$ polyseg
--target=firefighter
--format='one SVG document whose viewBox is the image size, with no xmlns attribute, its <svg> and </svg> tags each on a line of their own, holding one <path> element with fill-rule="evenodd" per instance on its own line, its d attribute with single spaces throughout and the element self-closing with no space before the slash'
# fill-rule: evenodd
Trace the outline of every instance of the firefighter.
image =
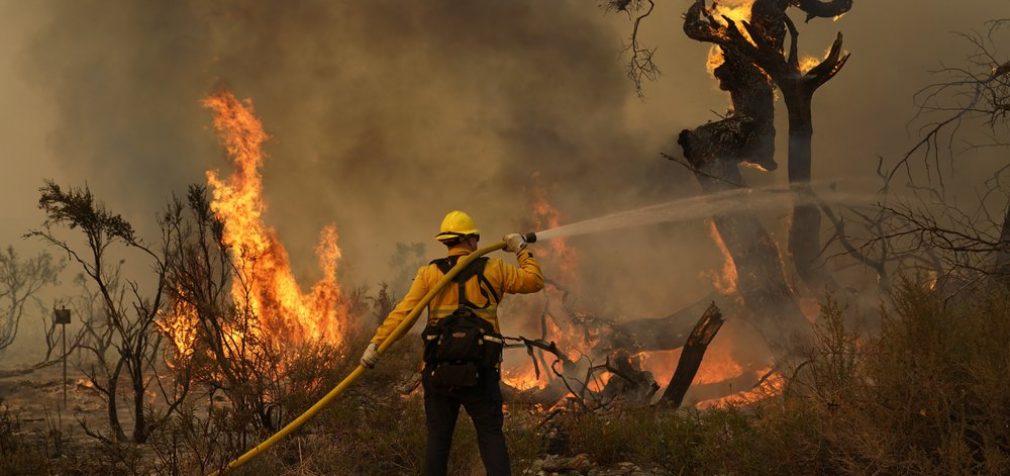
<svg viewBox="0 0 1010 476">
<path fill-rule="evenodd" d="M 544 280 L 540 267 L 520 234 L 514 233 L 504 236 L 505 250 L 516 254 L 518 267 L 505 263 L 502 259 L 481 257 L 467 267 L 429 303 L 427 325 L 421 335 L 425 345 L 422 378 L 427 425 L 426 476 L 446 475 L 452 437 L 460 406 L 465 408 L 476 429 L 481 457 L 488 476 L 506 476 L 512 474 L 503 429 L 502 393 L 499 385 L 501 354 L 503 346 L 496 309 L 505 293 L 535 293 L 543 288 Z M 444 218 L 436 238 L 448 248 L 447 257 L 435 260 L 419 269 L 409 291 L 380 325 L 360 361 L 365 367 L 372 368 L 379 359 L 378 347 L 440 278 L 462 257 L 476 250 L 481 235 L 470 215 L 460 211 L 451 211 Z"/>
</svg>

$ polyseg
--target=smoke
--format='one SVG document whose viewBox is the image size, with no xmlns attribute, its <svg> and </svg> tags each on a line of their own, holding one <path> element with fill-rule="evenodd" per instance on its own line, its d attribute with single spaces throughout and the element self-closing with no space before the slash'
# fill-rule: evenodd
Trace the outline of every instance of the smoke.
<svg viewBox="0 0 1010 476">
<path fill-rule="evenodd" d="M 429 260 L 442 251 L 432 239 L 442 215 L 450 209 L 464 209 L 476 217 L 486 239 L 493 240 L 528 223 L 532 213 L 529 193 L 536 180 L 546 188 L 550 200 L 573 219 L 694 192 L 687 174 L 659 158 L 657 136 L 647 137 L 626 125 L 627 105 L 635 99 L 619 58 L 623 32 L 601 10 L 581 2 L 404 2 L 383 0 L 361 4 L 321 1 L 277 2 L 62 2 L 41 4 L 46 22 L 28 46 L 23 62 L 31 78 L 52 97 L 59 110 L 49 146 L 63 174 L 88 184 L 112 209 L 123 212 L 142 230 L 153 236 L 153 213 L 189 183 L 203 182 L 205 169 L 228 169 L 209 126 L 210 116 L 197 102 L 217 87 L 228 87 L 252 101 L 270 136 L 263 172 L 269 223 L 277 228 L 304 280 L 315 278 L 313 248 L 321 226 L 336 223 L 344 256 L 342 276 L 359 285 L 397 278 L 389 263 L 400 242 L 428 242 Z M 626 257 L 603 252 L 587 270 L 624 270 Z M 693 269 L 685 281 L 702 285 Z"/>
<path fill-rule="evenodd" d="M 240 98 L 251 98 L 272 139 L 265 145 L 269 156 L 263 169 L 269 223 L 277 228 L 305 282 L 315 277 L 312 250 L 321 227 L 334 222 L 340 235 L 342 277 L 355 284 L 373 284 L 402 273 L 389 265 L 399 243 L 427 242 L 430 259 L 442 250 L 432 239 L 443 213 L 461 208 L 475 215 L 487 241 L 528 224 L 532 213 L 529 191 L 538 182 L 568 222 L 693 195 L 698 187 L 685 171 L 658 156 L 659 151 L 679 153 L 670 141 L 680 129 L 710 120 L 726 102 L 704 70 L 707 46 L 684 39 L 678 23 L 685 2 L 659 5 L 642 28 L 643 41 L 658 48 L 655 58 L 663 72 L 658 82 L 645 84 L 646 101 L 639 101 L 624 74 L 621 48 L 630 30 L 628 20 L 581 1 L 425 2 L 233 1 L 118 2 L 82 0 L 21 3 L 43 21 L 21 53 L 21 69 L 56 106 L 48 144 L 62 175 L 89 186 L 115 210 L 122 212 L 148 236 L 153 236 L 153 215 L 171 194 L 203 179 L 206 168 L 227 168 L 199 100 L 217 87 L 231 87 Z M 941 59 L 959 53 L 928 19 L 942 14 L 944 31 L 976 27 L 996 14 L 995 2 L 900 1 L 859 3 L 841 22 L 819 21 L 803 26 L 802 46 L 817 55 L 841 29 L 854 59 L 816 98 L 815 178 L 872 177 L 877 155 L 894 156 L 909 143 L 902 127 L 911 114 L 909 97 Z M 718 253 L 700 222 L 574 237 L 586 286 L 603 312 L 632 317 L 666 314 L 711 288 L 701 274 L 720 265 Z M 879 40 L 885 30 L 888 37 L 914 37 L 922 43 L 915 49 Z M 784 172 L 762 176 L 747 172 L 752 184 L 782 183 Z M 787 126 L 780 112 L 778 151 L 782 164 Z"/>
</svg>

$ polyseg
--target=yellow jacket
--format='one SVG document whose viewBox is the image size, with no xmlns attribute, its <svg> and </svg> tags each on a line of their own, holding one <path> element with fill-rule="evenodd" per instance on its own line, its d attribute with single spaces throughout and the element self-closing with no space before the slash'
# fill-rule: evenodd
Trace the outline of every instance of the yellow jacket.
<svg viewBox="0 0 1010 476">
<path fill-rule="evenodd" d="M 544 286 L 544 279 L 539 265 L 527 248 L 517 255 L 518 267 L 506 263 L 498 258 L 490 258 L 484 270 L 484 276 L 494 288 L 495 294 L 503 297 L 505 293 L 533 293 L 541 290 Z M 377 330 L 371 342 L 380 345 L 443 275 L 436 265 L 430 264 L 419 269 L 408 292 L 384 320 Z M 450 284 L 431 300 L 428 306 L 428 323 L 433 324 L 453 313 L 458 307 L 458 286 Z M 478 279 L 475 275 L 465 283 L 465 295 L 471 303 L 482 306 L 488 301 L 480 292 Z M 489 307 L 475 310 L 475 314 L 492 324 L 496 331 L 500 332 L 497 314 L 498 303 L 491 301 Z M 469 253 L 465 248 L 457 247 L 449 250 L 448 256 L 465 255 Z"/>
</svg>

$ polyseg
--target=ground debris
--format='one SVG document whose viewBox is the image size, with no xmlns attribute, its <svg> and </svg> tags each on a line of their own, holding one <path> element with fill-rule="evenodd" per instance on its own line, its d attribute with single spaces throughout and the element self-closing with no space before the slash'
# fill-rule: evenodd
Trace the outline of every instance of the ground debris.
<svg viewBox="0 0 1010 476">
<path fill-rule="evenodd" d="M 523 472 L 523 476 L 667 476 L 672 473 L 659 469 L 647 469 L 630 462 L 622 462 L 610 467 L 603 467 L 594 463 L 587 454 L 579 454 L 574 456 L 548 455 L 541 459 L 534 461 L 530 468 Z"/>
</svg>

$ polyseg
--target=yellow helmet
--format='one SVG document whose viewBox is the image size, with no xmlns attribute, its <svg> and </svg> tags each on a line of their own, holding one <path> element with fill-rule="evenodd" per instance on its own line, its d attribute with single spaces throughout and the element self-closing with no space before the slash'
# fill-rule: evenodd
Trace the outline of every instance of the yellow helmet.
<svg viewBox="0 0 1010 476">
<path fill-rule="evenodd" d="M 471 235 L 479 235 L 479 231 L 470 215 L 461 211 L 455 210 L 450 212 L 446 215 L 441 223 L 440 230 L 435 239 L 441 241 L 445 241 L 460 237 Z"/>
</svg>

